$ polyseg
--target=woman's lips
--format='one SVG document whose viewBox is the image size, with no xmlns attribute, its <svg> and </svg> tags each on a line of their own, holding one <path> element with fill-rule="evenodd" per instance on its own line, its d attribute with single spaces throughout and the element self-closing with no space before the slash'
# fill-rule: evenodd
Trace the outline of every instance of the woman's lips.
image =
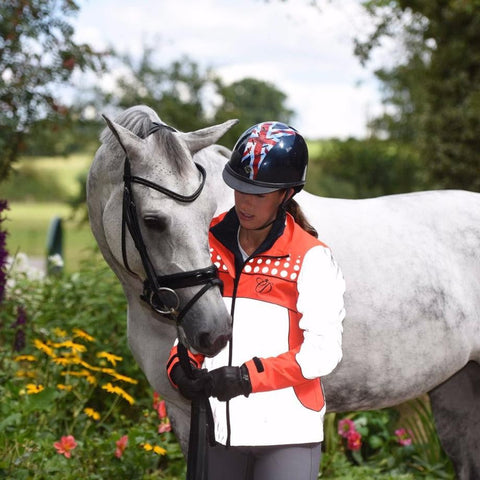
<svg viewBox="0 0 480 480">
<path fill-rule="evenodd" d="M 245 220 L 249 220 L 253 219 L 254 216 L 246 213 L 244 212 L 239 212 L 240 214 L 240 218 L 244 219 Z"/>
</svg>

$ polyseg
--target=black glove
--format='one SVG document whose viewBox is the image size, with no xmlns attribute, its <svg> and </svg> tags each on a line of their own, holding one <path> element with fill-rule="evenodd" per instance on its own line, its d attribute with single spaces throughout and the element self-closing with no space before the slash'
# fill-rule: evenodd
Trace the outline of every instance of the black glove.
<svg viewBox="0 0 480 480">
<path fill-rule="evenodd" d="M 178 388 L 181 394 L 186 398 L 190 400 L 206 395 L 207 397 L 211 395 L 211 389 L 212 381 L 208 372 L 206 369 L 200 369 L 192 366 L 192 379 L 187 375 L 179 362 L 178 364 L 173 367 L 170 373 L 170 378 Z"/>
<path fill-rule="evenodd" d="M 250 379 L 247 367 L 244 364 L 239 367 L 227 366 L 219 368 L 209 372 L 212 382 L 210 395 L 217 398 L 221 401 L 227 401 L 234 397 L 242 394 L 248 397 L 252 390 Z"/>
</svg>

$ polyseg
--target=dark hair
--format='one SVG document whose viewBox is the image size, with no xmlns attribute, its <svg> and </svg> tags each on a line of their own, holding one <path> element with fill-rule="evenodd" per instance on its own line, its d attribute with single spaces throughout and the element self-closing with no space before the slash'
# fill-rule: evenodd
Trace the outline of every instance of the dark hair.
<svg viewBox="0 0 480 480">
<path fill-rule="evenodd" d="M 318 239 L 318 233 L 314 227 L 310 224 L 302 210 L 299 204 L 292 198 L 288 202 L 286 207 L 286 211 L 292 215 L 296 223 L 304 230 L 308 233 Z"/>
</svg>

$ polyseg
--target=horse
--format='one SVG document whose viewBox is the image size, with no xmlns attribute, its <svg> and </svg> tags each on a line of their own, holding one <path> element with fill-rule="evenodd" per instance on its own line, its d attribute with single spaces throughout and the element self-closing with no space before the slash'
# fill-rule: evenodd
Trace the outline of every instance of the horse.
<svg viewBox="0 0 480 480">
<path fill-rule="evenodd" d="M 428 393 L 439 438 L 460 480 L 480 479 L 480 287 L 480 194 L 456 190 L 436 190 L 357 200 L 318 197 L 302 190 L 295 198 L 319 233 L 319 238 L 329 246 L 342 269 L 346 282 L 343 357 L 336 369 L 322 380 L 329 413 L 390 408 Z M 187 451 L 190 405 L 171 386 L 165 374 L 165 366 L 170 349 L 177 335 L 192 349 L 213 356 L 225 346 L 231 333 L 230 319 L 222 303 L 220 291 L 214 284 L 199 296 L 177 326 L 169 312 L 198 294 L 198 285 L 162 291 L 165 297 L 149 305 L 144 294 L 148 265 L 142 259 L 131 233 L 124 232 L 125 218 L 122 197 L 129 172 L 122 177 L 127 162 L 136 176 L 188 196 L 197 189 L 201 181 L 198 166 L 204 169 L 206 177 L 204 189 L 193 202 L 185 203 L 143 184 L 134 187 L 140 230 L 154 270 L 167 277 L 211 265 L 208 243 L 208 225 L 212 216 L 233 206 L 233 192 L 222 182 L 221 173 L 231 151 L 214 143 L 233 125 L 233 121 L 188 133 L 179 132 L 163 123 L 154 111 L 142 105 L 125 110 L 114 122 L 108 121 L 88 176 L 87 199 L 91 228 L 105 259 L 120 280 L 128 303 L 128 344 L 152 388 L 165 398 L 172 425 L 183 451 Z"/>
</svg>

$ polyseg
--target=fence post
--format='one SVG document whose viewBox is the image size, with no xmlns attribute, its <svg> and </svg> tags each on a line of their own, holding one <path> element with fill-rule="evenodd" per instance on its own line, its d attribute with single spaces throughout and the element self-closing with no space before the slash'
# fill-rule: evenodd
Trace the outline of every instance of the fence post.
<svg viewBox="0 0 480 480">
<path fill-rule="evenodd" d="M 62 219 L 57 216 L 51 220 L 47 236 L 47 256 L 46 261 L 47 271 L 47 275 L 56 274 L 60 274 L 63 270 L 64 263 L 63 256 L 63 236 Z"/>
</svg>

